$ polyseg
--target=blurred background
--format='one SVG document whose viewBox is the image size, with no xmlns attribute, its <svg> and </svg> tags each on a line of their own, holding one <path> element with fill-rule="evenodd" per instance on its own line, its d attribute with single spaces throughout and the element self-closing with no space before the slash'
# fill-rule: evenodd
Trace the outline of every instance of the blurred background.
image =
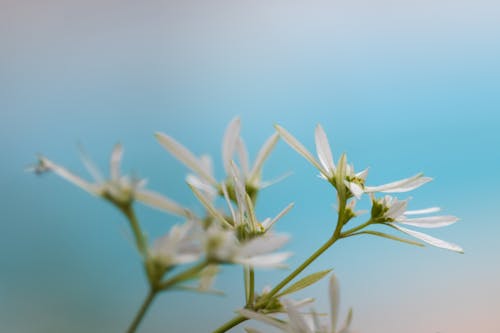
<svg viewBox="0 0 500 333">
<path fill-rule="evenodd" d="M 280 123 L 313 150 L 313 127 L 320 122 L 328 132 L 335 158 L 345 151 L 358 170 L 370 166 L 369 184 L 378 185 L 423 171 L 436 180 L 412 193 L 411 209 L 437 205 L 462 219 L 458 224 L 429 233 L 464 246 L 464 256 L 430 247 L 422 249 L 377 238 L 362 237 L 339 242 L 307 271 L 334 268 L 341 284 L 342 316 L 351 305 L 354 310 L 353 328 L 366 333 L 437 333 L 500 332 L 499 201 L 500 171 L 500 93 L 500 7 L 497 2 L 485 0 L 429 1 L 282 1 L 121 1 L 1 0 L 0 5 L 0 188 L 1 229 L 0 236 L 0 332 L 123 332 L 146 293 L 146 282 L 124 218 L 113 207 L 52 175 L 37 177 L 24 171 L 40 152 L 79 174 L 86 175 L 76 150 L 80 142 L 106 172 L 111 147 L 118 141 L 125 145 L 124 169 L 149 179 L 149 186 L 194 209 L 200 209 L 184 182 L 186 168 L 166 153 L 153 138 L 154 131 L 167 132 L 198 154 L 212 153 L 221 178 L 220 143 L 226 124 L 236 115 L 242 118 L 243 134 L 253 158 L 261 144 L 273 131 L 273 124 Z M 334 194 L 311 166 L 281 141 L 265 167 L 264 179 L 272 179 L 292 170 L 293 176 L 261 193 L 257 214 L 262 218 L 275 214 L 293 200 L 297 205 L 276 227 L 293 236 L 288 248 L 296 254 L 289 262 L 293 268 L 327 238 L 335 219 Z M 207 332 L 232 317 L 232 311 L 242 306 L 241 269 L 227 266 L 215 285 L 227 293 L 225 297 L 173 292 L 158 297 L 139 332 Z M 137 211 L 152 239 L 162 234 L 179 219 L 140 206 Z M 316 310 L 328 312 L 327 278 L 301 295 L 316 297 Z M 285 271 L 258 271 L 257 288 L 277 282 Z M 234 330 L 240 333 L 250 322 Z"/>
</svg>

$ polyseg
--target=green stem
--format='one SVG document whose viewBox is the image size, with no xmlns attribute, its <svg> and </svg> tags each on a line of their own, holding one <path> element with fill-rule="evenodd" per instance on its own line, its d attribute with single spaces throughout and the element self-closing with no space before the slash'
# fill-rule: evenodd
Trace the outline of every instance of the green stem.
<svg viewBox="0 0 500 333">
<path fill-rule="evenodd" d="M 145 237 L 141 230 L 139 222 L 131 205 L 119 206 L 121 211 L 122 211 L 129 221 L 135 240 L 137 248 L 142 256 L 145 258 L 147 257 L 147 249 L 148 249 Z"/>
<path fill-rule="evenodd" d="M 251 266 L 249 269 L 249 287 L 250 285 L 248 301 L 247 305 L 249 305 L 253 306 L 254 301 L 255 289 L 255 273 L 253 268 Z"/>
<path fill-rule="evenodd" d="M 213 333 L 222 333 L 227 331 L 241 323 L 247 320 L 248 319 L 240 315 L 238 315 L 215 330 L 214 329 Z"/>
<path fill-rule="evenodd" d="M 267 294 L 264 301 L 270 300 L 269 299 L 276 294 L 306 268 L 323 253 L 329 248 L 336 242 L 338 238 L 332 237 L 326 242 L 308 258 L 298 267 L 286 277 Z"/>
<path fill-rule="evenodd" d="M 159 284 L 159 289 L 161 290 L 165 290 L 169 288 L 178 283 L 191 278 L 197 273 L 207 266 L 210 263 L 207 261 L 203 261 L 198 264 L 194 266 L 163 282 Z"/>
<path fill-rule="evenodd" d="M 126 332 L 129 333 L 135 333 L 144 316 L 155 297 L 158 291 L 153 289 L 151 289 L 148 294 L 141 306 L 135 317 L 133 321 L 129 327 Z"/>
<path fill-rule="evenodd" d="M 373 223 L 373 221 L 374 220 L 370 219 L 368 221 L 356 227 L 354 227 L 341 234 L 341 237 L 345 237 L 349 236 L 354 233 L 365 228 Z"/>
</svg>

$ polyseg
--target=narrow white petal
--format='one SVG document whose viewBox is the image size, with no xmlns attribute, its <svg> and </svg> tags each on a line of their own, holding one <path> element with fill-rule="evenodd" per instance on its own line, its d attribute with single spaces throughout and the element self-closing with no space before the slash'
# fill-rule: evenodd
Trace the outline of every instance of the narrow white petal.
<svg viewBox="0 0 500 333">
<path fill-rule="evenodd" d="M 312 164 L 325 175 L 328 175 L 328 171 L 319 163 L 316 160 L 313 156 L 299 141 L 283 128 L 279 125 L 275 125 L 276 129 L 283 139 L 286 142 L 295 150 Z"/>
<path fill-rule="evenodd" d="M 217 196 L 218 192 L 216 188 L 210 184 L 205 182 L 196 176 L 192 174 L 188 174 L 186 177 L 186 182 L 191 185 L 204 192 L 210 197 L 212 201 Z"/>
<path fill-rule="evenodd" d="M 243 309 L 236 311 L 240 314 L 245 317 L 249 319 L 257 320 L 275 327 L 284 331 L 287 331 L 287 324 L 274 318 L 269 315 L 266 315 L 249 310 L 245 309 Z"/>
<path fill-rule="evenodd" d="M 237 217 L 236 215 L 232 204 L 228 193 L 226 184 L 224 183 L 222 183 L 222 189 L 223 195 L 230 210 L 231 214 L 232 217 L 235 224 L 237 223 Z"/>
<path fill-rule="evenodd" d="M 110 177 L 112 181 L 117 181 L 120 177 L 120 172 L 121 162 L 123 154 L 123 146 L 120 144 L 116 144 L 113 149 L 110 159 Z"/>
<path fill-rule="evenodd" d="M 243 245 L 240 249 L 239 255 L 244 257 L 248 257 L 267 253 L 272 252 L 282 247 L 291 238 L 287 235 L 270 235 L 266 234 L 259 237 L 254 238 Z"/>
<path fill-rule="evenodd" d="M 102 193 L 103 188 L 98 185 L 89 183 L 81 178 L 72 173 L 68 170 L 63 167 L 58 165 L 44 157 L 40 157 L 41 163 L 48 169 L 67 181 L 68 181 L 79 187 L 93 195 L 99 196 L 103 194 Z"/>
<path fill-rule="evenodd" d="M 406 215 L 414 215 L 427 214 L 439 212 L 441 209 L 438 207 L 431 207 L 426 209 L 414 210 L 407 211 L 403 214 Z"/>
<path fill-rule="evenodd" d="M 453 224 L 459 220 L 456 216 L 431 216 L 429 217 L 425 217 L 408 219 L 406 218 L 397 220 L 398 223 L 424 228 L 435 228 L 444 227 Z"/>
<path fill-rule="evenodd" d="M 389 210 L 384 214 L 388 217 L 393 218 L 391 219 L 396 219 L 404 214 L 409 201 L 408 199 L 404 200 L 398 200 L 397 198 L 393 197 L 392 197 L 390 201 Z M 389 201 L 387 198 L 384 200 Z"/>
<path fill-rule="evenodd" d="M 202 154 L 199 160 L 201 166 L 206 174 L 210 175 L 212 178 L 214 174 L 213 168 L 213 164 L 212 160 L 210 156 L 206 154 L 203 155 Z"/>
<path fill-rule="evenodd" d="M 349 182 L 345 180 L 344 179 L 344 184 L 348 187 L 352 194 L 359 200 L 364 192 L 363 188 L 359 185 L 353 182 Z"/>
<path fill-rule="evenodd" d="M 328 170 L 330 178 L 332 177 L 335 169 L 335 166 L 331 150 L 327 136 L 322 127 L 318 124 L 315 130 L 315 141 L 317 154 L 319 158 L 320 162 L 323 166 L 325 170 Z"/>
<path fill-rule="evenodd" d="M 222 223 L 231 228 L 233 227 L 216 208 L 207 199 L 202 193 L 200 193 L 198 189 L 188 184 L 188 185 L 198 199 L 203 205 L 208 212 Z"/>
<path fill-rule="evenodd" d="M 358 178 L 365 180 L 368 174 L 369 170 L 367 167 L 366 169 L 360 172 L 356 173 L 355 177 L 356 176 Z"/>
<path fill-rule="evenodd" d="M 292 172 L 288 172 L 272 180 L 268 181 L 261 182 L 258 186 L 261 189 L 263 189 L 278 183 L 282 181 L 287 178 L 293 174 Z"/>
<path fill-rule="evenodd" d="M 249 174 L 249 181 L 253 183 L 259 177 L 264 163 L 267 158 L 277 143 L 279 139 L 279 133 L 273 133 L 266 141 L 258 153 L 253 166 Z"/>
<path fill-rule="evenodd" d="M 383 185 L 371 187 L 365 187 L 365 192 L 373 192 L 394 193 L 400 193 L 410 191 L 419 187 L 433 179 L 429 177 L 425 177 L 420 173 L 409 178 L 393 182 Z"/>
<path fill-rule="evenodd" d="M 190 218 L 194 215 L 191 211 L 172 200 L 156 192 L 148 190 L 143 189 L 139 189 L 134 192 L 134 196 L 136 200 L 151 207 L 159 209 L 166 212 L 185 217 Z"/>
<path fill-rule="evenodd" d="M 156 133 L 155 135 L 160 144 L 169 152 L 176 158 L 201 177 L 209 183 L 217 187 L 217 182 L 211 174 L 207 173 L 204 167 L 197 157 L 194 156 L 188 149 L 168 135 L 161 133 Z"/>
<path fill-rule="evenodd" d="M 237 146 L 240 134 L 240 120 L 238 116 L 231 121 L 226 130 L 224 136 L 222 144 L 222 158 L 226 174 L 229 174 L 229 171 L 233 153 Z"/>
<path fill-rule="evenodd" d="M 242 138 L 239 138 L 237 146 L 238 156 L 241 167 L 243 174 L 244 175 L 248 175 L 249 171 L 249 160 L 248 151 L 246 147 Z"/>
<path fill-rule="evenodd" d="M 291 332 L 302 333 L 314 333 L 312 329 L 308 324 L 304 316 L 299 311 L 291 302 L 287 300 L 283 300 L 284 305 L 287 311 L 288 316 L 290 321 L 289 322 Z"/>
<path fill-rule="evenodd" d="M 329 287 L 330 307 L 331 332 L 336 332 L 337 323 L 338 319 L 339 308 L 340 298 L 339 290 L 339 285 L 336 277 L 335 274 L 332 274 L 329 281 Z"/>
<path fill-rule="evenodd" d="M 105 179 L 102 173 L 81 145 L 79 147 L 80 157 L 86 169 L 92 177 L 97 183 L 104 183 Z"/>
<path fill-rule="evenodd" d="M 234 258 L 234 262 L 255 267 L 266 268 L 285 268 L 287 267 L 284 263 L 285 260 L 292 256 L 292 252 L 281 252 L 277 253 L 274 253 L 251 257 L 247 258 L 243 258 L 239 257 Z"/>
<path fill-rule="evenodd" d="M 269 230 L 274 224 L 275 223 L 285 215 L 293 208 L 294 204 L 295 203 L 291 203 L 285 207 L 278 215 L 271 220 L 272 219 L 266 219 L 262 224 L 265 230 Z"/>
<path fill-rule="evenodd" d="M 235 192 L 236 199 L 239 210 L 240 217 L 243 217 L 248 210 L 248 208 L 245 197 L 247 196 L 245 185 L 240 173 L 236 165 L 231 161 L 228 172 L 229 171 L 228 175 L 232 178 L 233 184 L 233 188 Z"/>
<path fill-rule="evenodd" d="M 420 232 L 419 232 L 402 227 L 392 222 L 391 226 L 407 234 L 423 241 L 433 246 L 461 253 L 463 253 L 463 249 L 458 245 L 441 240 Z"/>
</svg>

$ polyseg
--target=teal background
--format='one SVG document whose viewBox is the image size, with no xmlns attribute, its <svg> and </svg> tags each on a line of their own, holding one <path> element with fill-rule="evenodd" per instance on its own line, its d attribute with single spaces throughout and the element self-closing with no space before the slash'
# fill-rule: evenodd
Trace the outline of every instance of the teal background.
<svg viewBox="0 0 500 333">
<path fill-rule="evenodd" d="M 500 113 L 500 41 L 499 4 L 492 1 L 293 1 L 17 1 L 0 1 L 0 186 L 1 231 L 0 240 L 0 332 L 122 332 L 146 293 L 146 283 L 124 219 L 114 208 L 52 175 L 38 178 L 23 171 L 40 152 L 84 176 L 76 145 L 81 142 L 103 169 L 113 144 L 119 141 L 125 145 L 124 169 L 148 178 L 151 187 L 188 206 L 200 209 L 184 182 L 185 168 L 161 149 L 152 136 L 155 131 L 167 132 L 198 154 L 212 153 L 221 178 L 220 143 L 226 124 L 236 115 L 242 116 L 243 134 L 253 156 L 277 123 L 284 126 L 312 150 L 314 125 L 321 123 L 328 133 L 335 156 L 345 151 L 358 169 L 370 167 L 369 184 L 378 185 L 423 171 L 436 180 L 412 193 L 412 209 L 440 205 L 446 214 L 458 215 L 462 221 L 451 227 L 429 231 L 432 235 L 461 244 L 467 253 L 460 255 L 432 248 L 419 249 L 385 240 L 365 237 L 338 243 L 309 269 L 334 268 L 342 287 L 342 313 L 354 307 L 354 329 L 372 333 L 470 332 L 499 333 L 500 281 L 498 232 Z M 262 218 L 273 215 L 292 200 L 297 206 L 276 227 L 293 236 L 288 248 L 296 253 L 289 265 L 296 266 L 328 236 L 335 218 L 333 193 L 306 161 L 281 142 L 264 169 L 267 180 L 293 170 L 292 176 L 262 193 L 257 213 Z M 160 296 L 143 323 L 141 332 L 206 332 L 228 319 L 242 303 L 241 271 L 227 266 L 215 286 L 227 292 L 227 297 L 205 296 L 174 292 Z M 178 219 L 140 206 L 138 213 L 152 238 L 163 234 Z M 316 297 L 318 310 L 327 311 L 326 279 L 301 295 Z M 284 271 L 263 271 L 256 277 L 259 288 L 279 280 Z"/>
</svg>

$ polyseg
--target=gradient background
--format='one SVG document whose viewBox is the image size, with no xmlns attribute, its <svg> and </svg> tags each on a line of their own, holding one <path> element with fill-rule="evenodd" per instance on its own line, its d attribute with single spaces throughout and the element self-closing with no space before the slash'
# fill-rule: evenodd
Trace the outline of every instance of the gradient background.
<svg viewBox="0 0 500 333">
<path fill-rule="evenodd" d="M 462 219 L 457 225 L 430 233 L 464 246 L 465 256 L 431 248 L 420 249 L 378 238 L 360 238 L 342 242 L 314 264 L 310 271 L 334 266 L 342 287 L 342 315 L 352 305 L 355 313 L 353 327 L 364 333 L 500 333 L 499 195 L 500 95 L 500 7 L 496 1 L 243 1 L 122 1 L 0 0 L 0 186 L 1 229 L 0 238 L 0 332 L 123 332 L 145 294 L 147 286 L 124 219 L 115 209 L 52 175 L 37 178 L 22 171 L 41 152 L 84 176 L 76 146 L 81 141 L 103 169 L 113 144 L 119 140 L 126 146 L 124 170 L 134 170 L 150 180 L 150 186 L 191 207 L 199 207 L 184 183 L 185 168 L 161 149 L 152 136 L 154 130 L 167 132 L 199 154 L 206 152 L 214 155 L 220 171 L 220 141 L 226 124 L 236 115 L 242 116 L 244 136 L 253 156 L 278 122 L 312 149 L 314 124 L 321 122 L 329 134 L 335 157 L 345 150 L 358 169 L 370 166 L 369 184 L 380 184 L 424 171 L 436 181 L 412 193 L 412 209 L 438 205 Z M 297 206 L 276 228 L 294 236 L 289 248 L 297 254 L 289 261 L 295 267 L 327 236 L 334 220 L 333 193 L 307 162 L 281 142 L 264 170 L 267 180 L 293 170 L 294 176 L 262 193 L 258 215 L 264 217 L 275 214 L 291 200 Z M 206 296 L 175 292 L 160 296 L 145 320 L 140 332 L 206 332 L 228 319 L 242 303 L 240 269 L 227 267 L 216 285 L 228 293 L 228 297 Z M 140 206 L 139 214 L 152 238 L 158 236 L 178 220 Z M 326 279 L 303 294 L 318 297 L 317 309 L 327 310 Z M 274 283 L 286 272 L 259 272 L 258 287 Z"/>
</svg>

